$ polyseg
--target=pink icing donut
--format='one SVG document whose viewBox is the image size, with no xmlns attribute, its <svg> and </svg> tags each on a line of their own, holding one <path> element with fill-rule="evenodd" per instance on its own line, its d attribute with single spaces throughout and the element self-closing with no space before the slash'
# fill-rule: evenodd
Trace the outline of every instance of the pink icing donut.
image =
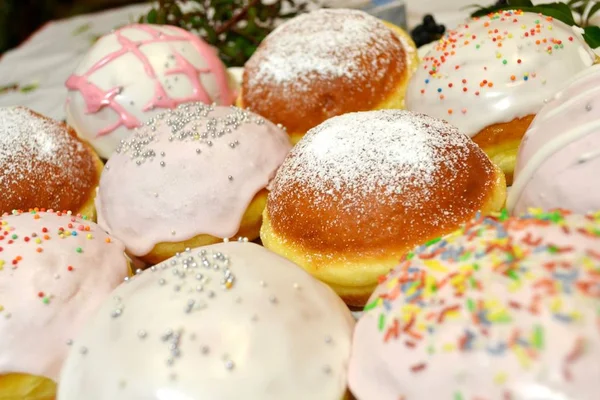
<svg viewBox="0 0 600 400">
<path fill-rule="evenodd" d="M 102 175 L 96 201 L 99 225 L 123 241 L 129 253 L 137 257 L 145 257 L 160 243 L 176 243 L 188 240 L 200 235 L 210 235 L 217 238 L 231 238 L 240 230 L 242 219 L 255 196 L 267 186 L 291 147 L 286 132 L 255 114 L 233 107 L 214 107 L 196 103 L 182 106 L 175 110 L 166 112 L 151 120 L 120 147 L 109 160 Z M 263 204 L 257 214 L 262 212 Z"/>
<path fill-rule="evenodd" d="M 214 49 L 191 33 L 177 27 L 142 24 L 124 26 L 100 38 L 84 58 L 73 74 L 65 83 L 69 91 L 66 104 L 67 122 L 87 141 L 94 147 L 101 157 L 108 158 L 122 140 L 127 138 L 133 129 L 165 109 L 175 108 L 179 104 L 199 101 L 207 104 L 232 105 L 235 96 L 229 84 L 227 72 Z"/>
<path fill-rule="evenodd" d="M 373 295 L 356 327 L 349 373 L 349 387 L 359 400 L 483 399 L 488 400 L 595 400 L 600 392 L 600 235 L 600 214 L 584 216 L 555 211 L 547 213 L 537 211 L 520 218 L 503 215 L 473 220 L 462 229 L 446 237 L 421 246 L 407 256 L 396 269 L 383 280 Z"/>
<path fill-rule="evenodd" d="M 582 213 L 600 210 L 600 189 L 598 178 L 600 171 L 600 66 L 594 66 L 581 73 L 573 79 L 564 91 L 560 92 L 539 112 L 526 134 L 519 150 L 515 172 L 515 177 L 507 203 L 509 210 L 516 214 L 524 212 L 531 207 L 550 209 L 559 207 Z"/>
<path fill-rule="evenodd" d="M 124 247 L 119 241 L 112 239 L 93 222 L 68 214 L 32 211 L 28 213 L 15 213 L 1 217 L 0 247 L 0 358 L 0 374 L 19 373 L 45 377 L 57 381 L 62 364 L 67 355 L 68 345 L 90 315 L 94 313 L 101 303 L 129 274 L 129 267 L 124 252 Z"/>
</svg>

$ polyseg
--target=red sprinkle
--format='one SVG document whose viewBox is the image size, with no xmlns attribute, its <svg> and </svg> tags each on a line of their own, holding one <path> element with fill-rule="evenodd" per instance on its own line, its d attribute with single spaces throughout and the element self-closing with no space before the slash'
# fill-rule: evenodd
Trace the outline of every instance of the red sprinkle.
<svg viewBox="0 0 600 400">
<path fill-rule="evenodd" d="M 68 266 L 67 269 L 69 271 L 73 271 L 73 267 L 72 266 Z"/>
</svg>

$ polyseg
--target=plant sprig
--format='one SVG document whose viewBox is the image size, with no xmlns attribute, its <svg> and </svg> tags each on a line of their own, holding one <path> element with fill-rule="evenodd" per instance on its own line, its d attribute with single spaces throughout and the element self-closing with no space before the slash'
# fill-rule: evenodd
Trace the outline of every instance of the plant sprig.
<svg viewBox="0 0 600 400">
<path fill-rule="evenodd" d="M 167 24 L 177 26 L 197 34 L 204 40 L 218 49 L 220 57 L 227 66 L 243 66 L 254 52 L 260 43 L 275 27 L 278 21 L 293 17 L 306 9 L 307 3 L 298 4 L 298 0 L 277 0 L 273 1 L 255 0 L 158 0 L 157 5 L 139 19 L 140 23 Z M 288 6 L 293 11 L 289 13 L 284 13 L 284 6 Z"/>
<path fill-rule="evenodd" d="M 600 27 L 589 25 L 591 19 L 600 9 L 600 3 L 592 0 L 572 0 L 567 3 L 563 3 L 557 2 L 533 5 L 532 0 L 508 0 L 501 4 L 485 7 L 477 6 L 478 9 L 471 14 L 471 17 L 481 17 L 498 11 L 519 9 L 525 12 L 531 12 L 545 15 L 561 21 L 571 26 L 579 26 L 583 28 L 584 32 L 583 36 L 590 47 L 595 48 L 600 47 Z M 576 22 L 573 13 L 575 13 L 581 16 L 581 21 Z"/>
</svg>

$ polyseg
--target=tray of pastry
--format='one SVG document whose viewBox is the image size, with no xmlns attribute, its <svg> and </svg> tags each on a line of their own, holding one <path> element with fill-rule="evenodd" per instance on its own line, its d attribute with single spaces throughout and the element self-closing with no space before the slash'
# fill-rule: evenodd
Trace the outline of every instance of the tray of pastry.
<svg viewBox="0 0 600 400">
<path fill-rule="evenodd" d="M 483 399 L 595 399 L 600 388 L 600 185 L 600 69 L 587 32 L 550 15 L 514 8 L 491 11 L 451 30 L 419 53 L 409 33 L 360 10 L 320 9 L 294 17 L 270 33 L 234 79 L 212 47 L 188 31 L 170 25 L 127 24 L 95 40 L 64 83 L 66 124 L 23 106 L 0 107 L 1 210 L 0 255 L 0 397 L 14 399 L 104 400 L 133 399 L 356 399 L 360 400 Z M 425 18 L 430 33 L 441 31 L 433 19 Z"/>
</svg>

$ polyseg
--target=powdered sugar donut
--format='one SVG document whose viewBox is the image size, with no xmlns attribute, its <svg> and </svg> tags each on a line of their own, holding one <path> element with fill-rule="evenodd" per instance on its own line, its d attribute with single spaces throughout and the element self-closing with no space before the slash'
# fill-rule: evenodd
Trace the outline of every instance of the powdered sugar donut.
<svg viewBox="0 0 600 400">
<path fill-rule="evenodd" d="M 232 107 L 216 107 L 193 103 L 160 115 L 138 130 L 117 151 L 109 160 L 101 179 L 96 201 L 99 224 L 124 242 L 129 253 L 153 265 L 187 248 L 218 242 L 223 238 L 242 236 L 252 240 L 259 235 L 261 216 L 266 200 L 266 188 L 291 146 L 286 133 L 275 125 L 252 113 Z"/>
<path fill-rule="evenodd" d="M 24 107 L 1 107 L 0 112 L 0 188 L 2 192 L 0 199 L 0 215 L 15 210 L 26 210 L 37 207 L 61 210 L 71 210 L 95 220 L 94 196 L 104 165 L 92 148 L 77 137 L 74 131 L 63 123 L 47 118 Z"/>
<path fill-rule="evenodd" d="M 106 296 L 130 274 L 122 243 L 111 238 L 96 225 L 88 220 L 67 214 L 32 211 L 28 213 L 5 215 L 0 219 L 0 333 L 0 397 L 13 399 L 54 398 L 55 385 L 63 362 L 66 357 L 70 340 L 77 334 L 85 321 L 96 311 Z"/>
<path fill-rule="evenodd" d="M 58 400 L 121 400 L 161 397 L 192 399 L 304 400 L 308 399 L 341 400 L 346 391 L 346 375 L 354 321 L 348 309 L 332 291 L 292 263 L 255 244 L 230 242 L 213 245 L 187 252 L 145 271 L 118 288 L 77 338 L 61 375 Z"/>
<path fill-rule="evenodd" d="M 600 295 L 600 213 L 586 217 L 557 212 L 537 213 L 518 218 L 502 216 L 475 219 L 453 234 L 419 247 L 402 260 L 400 265 L 382 281 L 370 300 L 356 327 L 349 373 L 350 389 L 358 400 L 437 399 L 537 400 L 596 399 L 600 388 L 600 317 L 598 310 Z"/>
<path fill-rule="evenodd" d="M 560 92 L 539 112 L 526 134 L 519 150 L 515 172 L 515 180 L 506 205 L 512 213 L 518 214 L 525 212 L 531 207 L 538 207 L 548 209 L 559 207 L 582 213 L 600 210 L 600 189 L 598 185 L 598 173 L 600 169 L 600 66 L 595 66 L 583 72 L 573 79 L 564 91 Z"/>
<path fill-rule="evenodd" d="M 555 19 L 538 14 L 513 10 L 492 13 L 485 17 L 473 19 L 447 34 L 423 59 L 422 65 L 413 76 L 408 87 L 406 99 L 407 109 L 447 120 L 473 139 L 507 175 L 508 181 L 512 183 L 512 175 L 518 146 L 533 117 L 556 92 L 564 87 L 565 81 L 593 64 L 596 56 L 582 38 L 580 29 L 571 27 Z"/>
<path fill-rule="evenodd" d="M 273 181 L 264 215 L 260 238 L 266 247 L 290 259 L 333 287 L 349 305 L 363 305 L 375 287 L 379 276 L 388 272 L 402 255 L 415 245 L 452 231 L 475 215 L 477 211 L 489 212 L 499 210 L 505 201 L 506 189 L 503 175 L 470 139 L 445 122 L 424 115 L 395 110 L 344 114 L 329 120 L 313 129 L 292 149 Z"/>
<path fill-rule="evenodd" d="M 310 129 L 331 117 L 351 112 L 404 107 L 404 97 L 409 78 L 418 64 L 416 48 L 409 35 L 398 27 L 392 26 L 362 11 L 345 9 L 321 9 L 292 18 L 268 35 L 245 65 L 239 104 L 286 128 L 294 144 Z"/>
<path fill-rule="evenodd" d="M 101 157 L 108 158 L 122 140 L 127 138 L 131 131 L 166 108 L 171 109 L 182 103 L 197 102 L 231 105 L 235 97 L 229 86 L 227 73 L 215 50 L 194 35 L 178 27 L 141 24 L 134 24 L 119 29 L 99 39 L 65 84 L 69 90 L 66 106 L 67 122 L 74 127 L 80 136 L 91 143 Z"/>
</svg>

